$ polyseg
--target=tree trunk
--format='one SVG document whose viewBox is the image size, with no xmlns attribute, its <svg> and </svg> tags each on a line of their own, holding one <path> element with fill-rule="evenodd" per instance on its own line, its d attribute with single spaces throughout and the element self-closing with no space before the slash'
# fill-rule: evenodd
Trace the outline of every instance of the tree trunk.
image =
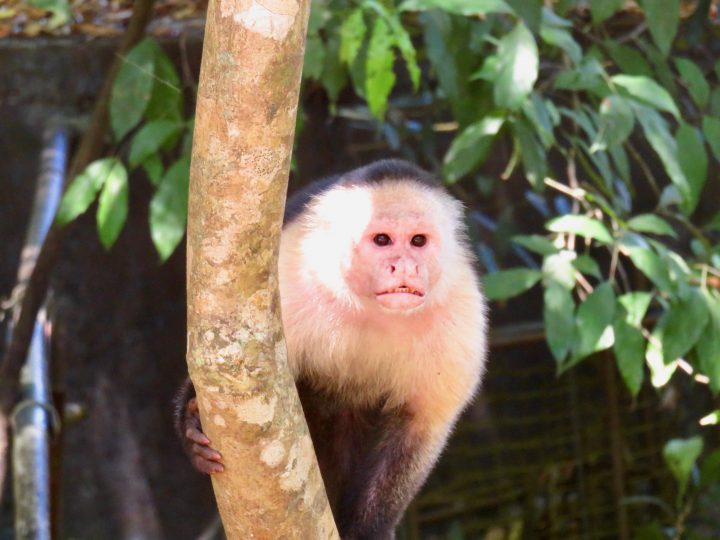
<svg viewBox="0 0 720 540">
<path fill-rule="evenodd" d="M 310 0 L 211 0 L 209 5 L 198 96 L 190 182 L 188 234 L 188 368 L 198 395 L 204 432 L 223 456 L 226 471 L 213 477 L 213 484 L 226 534 L 231 539 L 262 538 L 337 538 L 335 527 L 294 383 L 288 368 L 279 310 L 277 256 L 292 145 Z"/>
</svg>

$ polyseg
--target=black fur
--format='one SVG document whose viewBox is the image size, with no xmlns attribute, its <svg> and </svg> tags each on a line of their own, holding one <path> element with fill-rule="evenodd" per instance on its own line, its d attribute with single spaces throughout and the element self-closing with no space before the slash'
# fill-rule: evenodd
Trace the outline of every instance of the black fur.
<svg viewBox="0 0 720 540">
<path fill-rule="evenodd" d="M 386 159 L 367 165 L 344 174 L 331 176 L 312 183 L 289 198 L 286 205 L 284 220 L 285 224 L 290 223 L 304 212 L 306 206 L 311 200 L 337 184 L 356 185 L 373 184 L 392 179 L 406 179 L 415 181 L 431 187 L 440 187 L 440 183 L 435 177 L 415 165 L 401 159 Z"/>
<path fill-rule="evenodd" d="M 174 427 L 177 434 L 181 441 L 185 442 L 185 433 L 187 426 L 187 422 L 186 411 L 188 402 L 196 395 L 194 387 L 189 377 L 187 377 L 181 385 L 176 394 L 173 400 L 174 420 Z"/>
</svg>

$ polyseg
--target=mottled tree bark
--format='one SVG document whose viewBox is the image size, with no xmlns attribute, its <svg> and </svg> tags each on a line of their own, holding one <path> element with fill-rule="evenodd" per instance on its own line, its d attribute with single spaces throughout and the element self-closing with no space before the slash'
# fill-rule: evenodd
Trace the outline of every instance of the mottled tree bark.
<svg viewBox="0 0 720 540">
<path fill-rule="evenodd" d="M 287 362 L 279 310 L 277 256 L 292 145 L 310 0 L 211 0 L 208 11 L 197 107 L 191 171 L 188 232 L 188 367 L 198 396 L 204 431 L 223 456 L 225 471 L 212 479 L 225 531 L 230 539 L 263 538 L 325 539 L 337 537 L 311 441 Z"/>
</svg>

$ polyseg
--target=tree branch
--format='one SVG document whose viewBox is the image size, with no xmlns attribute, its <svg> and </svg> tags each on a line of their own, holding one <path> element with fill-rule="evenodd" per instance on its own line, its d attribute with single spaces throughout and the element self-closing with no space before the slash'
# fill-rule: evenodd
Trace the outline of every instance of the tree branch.
<svg viewBox="0 0 720 540">
<path fill-rule="evenodd" d="M 223 456 L 224 472 L 211 477 L 226 535 L 230 540 L 250 538 L 337 538 L 337 533 L 294 382 L 288 366 L 280 316 L 277 264 L 279 242 L 295 125 L 310 0 L 273 0 L 271 8 L 230 9 L 226 3 L 216 0 L 209 3 L 198 94 L 190 176 L 187 241 L 188 325 L 187 364 L 197 395 L 204 432 Z"/>
</svg>

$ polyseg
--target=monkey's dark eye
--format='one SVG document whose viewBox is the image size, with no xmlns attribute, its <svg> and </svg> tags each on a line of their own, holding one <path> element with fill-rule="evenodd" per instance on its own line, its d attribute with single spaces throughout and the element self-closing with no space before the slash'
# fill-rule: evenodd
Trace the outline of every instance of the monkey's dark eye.
<svg viewBox="0 0 720 540">
<path fill-rule="evenodd" d="M 385 246 L 390 245 L 391 241 L 390 237 L 386 234 L 382 233 L 378 234 L 376 234 L 373 238 L 373 242 L 378 246 Z"/>
<path fill-rule="evenodd" d="M 424 246 L 427 242 L 427 238 L 425 235 L 419 234 L 418 235 L 414 235 L 411 240 L 411 244 L 416 247 L 420 247 Z"/>
</svg>

